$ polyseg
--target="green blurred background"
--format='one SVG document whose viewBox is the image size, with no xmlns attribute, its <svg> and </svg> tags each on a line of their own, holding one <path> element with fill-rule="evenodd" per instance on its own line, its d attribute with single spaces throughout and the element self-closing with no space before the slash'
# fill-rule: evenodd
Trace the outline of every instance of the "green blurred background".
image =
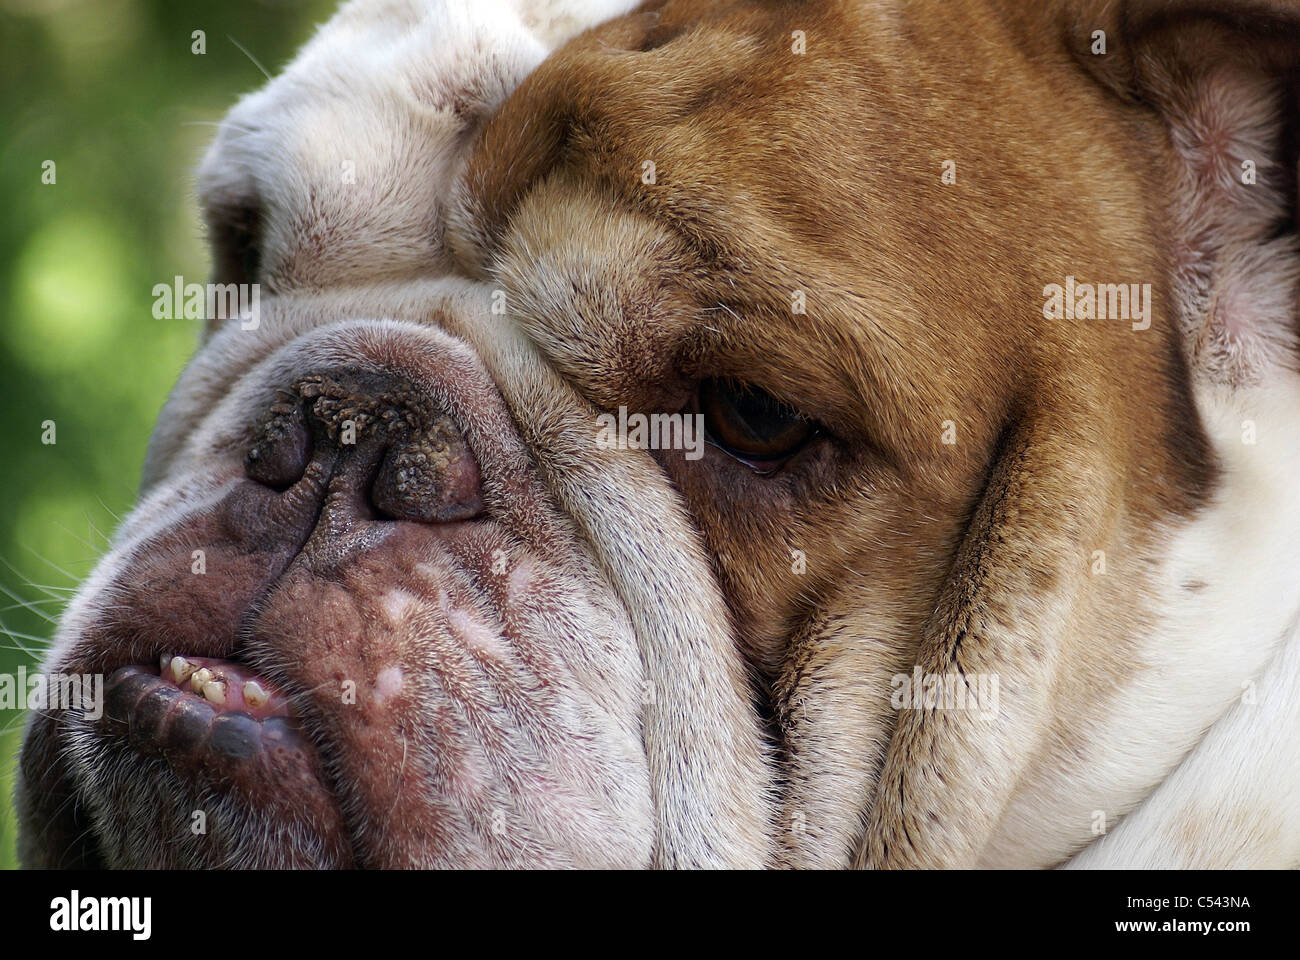
<svg viewBox="0 0 1300 960">
<path fill-rule="evenodd" d="M 0 72 L 3 106 L 0 118 L 0 554 L 0 674 L 36 662 L 71 589 L 91 569 L 118 521 L 132 503 L 152 422 L 196 341 L 198 321 L 153 319 L 151 288 L 180 274 L 189 281 L 206 282 L 207 267 L 191 172 L 226 108 L 266 79 L 231 38 L 274 74 L 338 4 L 328 0 L 0 0 Z M 20 743 L 24 717 L 12 710 L 0 710 L 0 867 L 14 867 L 13 758 Z M 42 444 L 42 422 L 56 422 L 56 444 Z M 194 30 L 206 31 L 206 53 L 192 53 Z M 43 163 L 54 160 L 55 184 L 42 184 Z"/>
</svg>

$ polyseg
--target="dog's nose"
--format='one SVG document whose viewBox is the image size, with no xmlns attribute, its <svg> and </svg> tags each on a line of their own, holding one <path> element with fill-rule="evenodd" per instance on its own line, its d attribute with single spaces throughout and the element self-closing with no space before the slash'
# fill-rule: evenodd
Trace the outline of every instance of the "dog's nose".
<svg viewBox="0 0 1300 960">
<path fill-rule="evenodd" d="M 273 401 L 245 457 L 246 476 L 274 490 L 288 490 L 312 472 L 323 493 L 340 492 L 349 509 L 367 519 L 409 520 L 438 523 L 471 519 L 484 511 L 478 461 L 453 418 L 428 395 L 404 379 L 369 371 L 320 372 L 302 378 Z"/>
</svg>

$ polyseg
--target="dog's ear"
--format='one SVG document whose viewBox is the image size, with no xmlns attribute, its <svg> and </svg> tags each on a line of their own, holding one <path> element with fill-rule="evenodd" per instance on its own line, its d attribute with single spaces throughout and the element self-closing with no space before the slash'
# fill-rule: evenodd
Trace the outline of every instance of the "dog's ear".
<svg viewBox="0 0 1300 960">
<path fill-rule="evenodd" d="M 1136 542 L 1167 509 L 1190 516 L 1211 487 L 1215 469 L 1194 409 L 1185 409 L 1184 460 L 1202 465 L 1185 502 L 1141 518 L 1131 490 L 1168 486 L 1167 476 L 1134 479 L 1114 457 L 1115 441 L 1084 389 L 1071 412 L 1046 384 L 1008 420 L 987 481 L 915 651 L 919 676 L 957 683 L 975 709 L 900 709 L 855 858 L 860 867 L 974 866 L 996 855 L 995 838 L 1035 827 L 1009 799 L 1045 758 L 1083 749 L 1060 718 L 1084 716 L 1084 704 L 1104 703 L 1129 683 L 1140 656 L 1134 644 L 1149 628 L 1149 599 L 1161 589 Z M 1193 378 L 1226 390 L 1267 377 L 1271 368 L 1295 368 L 1300 257 L 1297 239 L 1297 146 L 1300 139 L 1300 4 L 1100 1 L 1034 8 L 1008 2 L 1006 13 L 1029 45 L 1061 40 L 1105 93 L 1132 149 L 1131 166 L 1116 177 L 1138 175 L 1151 185 L 1151 234 L 1168 248 L 1165 283 Z M 1106 804 L 1080 783 L 1069 812 L 1078 843 L 1087 842 L 1089 812 Z M 1088 570 L 1097 552 L 1109 566 L 1107 577 Z"/>
<path fill-rule="evenodd" d="M 1192 373 L 1230 386 L 1260 380 L 1272 364 L 1294 365 L 1300 256 L 1297 240 L 1297 178 L 1300 147 L 1300 4 L 1278 0 L 1110 0 L 1068 6 L 1064 24 L 1068 42 L 1080 64 L 1116 96 L 1134 106 L 1136 162 L 1150 162 L 1155 153 L 1165 178 L 1159 194 L 1166 198 L 1172 292 Z M 1147 137 L 1142 118 L 1157 120 L 1155 142 Z"/>
</svg>

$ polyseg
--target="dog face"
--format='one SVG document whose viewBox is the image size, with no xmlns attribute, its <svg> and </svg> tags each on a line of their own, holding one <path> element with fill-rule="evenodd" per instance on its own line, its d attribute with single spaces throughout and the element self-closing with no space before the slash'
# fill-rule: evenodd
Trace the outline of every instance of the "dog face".
<svg viewBox="0 0 1300 960">
<path fill-rule="evenodd" d="M 620 9 L 548 10 L 361 3 L 346 8 L 277 82 L 235 108 L 200 172 L 221 278 L 262 284 L 259 315 L 217 320 L 158 421 L 139 506 L 62 624 L 58 669 L 111 674 L 103 720 L 63 712 L 33 723 L 23 761 L 24 854 L 30 863 L 137 865 L 1051 865 L 1070 859 L 1266 863 L 1300 855 L 1295 801 L 1262 769 L 1214 763 L 1215 740 L 1287 736 L 1285 688 L 1254 714 L 1238 704 L 1244 684 L 1285 676 L 1297 609 L 1300 515 L 1289 481 L 1300 455 L 1296 403 L 1295 58 L 1285 8 L 1232 21 L 1103 5 L 1022 12 L 994 3 L 772 4 L 671 2 L 618 17 L 544 55 L 549 46 Z M 1198 807 L 1231 782 L 1238 792 L 1235 828 Z M 1122 827 L 1096 843 L 1097 813 Z M 1266 175 L 1238 182 L 1243 160 Z M 1243 443 L 1244 420 L 1267 439 Z"/>
</svg>

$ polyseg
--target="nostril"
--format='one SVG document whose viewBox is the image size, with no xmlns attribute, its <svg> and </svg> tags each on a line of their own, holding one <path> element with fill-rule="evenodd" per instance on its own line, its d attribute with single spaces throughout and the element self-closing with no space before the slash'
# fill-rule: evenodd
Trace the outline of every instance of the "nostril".
<svg viewBox="0 0 1300 960">
<path fill-rule="evenodd" d="M 277 490 L 287 489 L 302 478 L 310 461 L 312 450 L 312 441 L 301 403 L 294 398 L 281 397 L 271 408 L 245 457 L 245 472 L 250 479 Z"/>
<path fill-rule="evenodd" d="M 472 519 L 483 511 L 479 465 L 465 441 L 440 423 L 426 435 L 395 446 L 388 451 L 371 488 L 372 503 L 382 513 L 392 519 L 432 522 L 448 522 Z"/>
</svg>

